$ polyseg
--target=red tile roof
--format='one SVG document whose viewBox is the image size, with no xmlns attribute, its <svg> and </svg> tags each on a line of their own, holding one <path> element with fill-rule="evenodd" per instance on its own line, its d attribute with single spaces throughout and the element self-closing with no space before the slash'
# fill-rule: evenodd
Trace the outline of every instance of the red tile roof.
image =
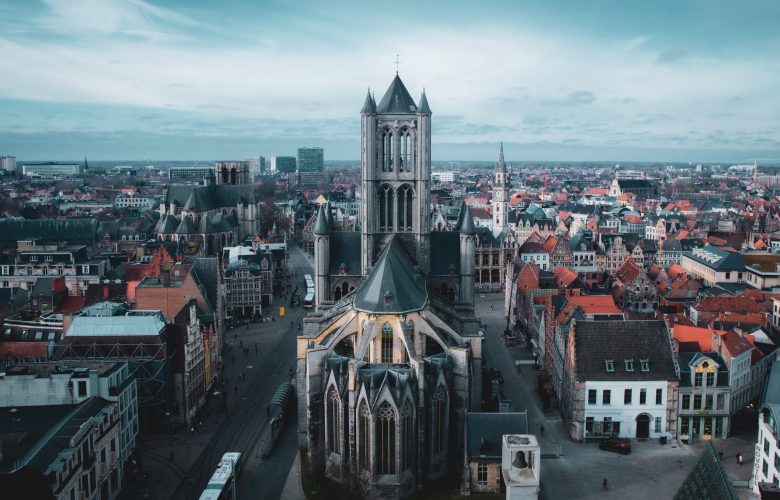
<svg viewBox="0 0 780 500">
<path fill-rule="evenodd" d="M 681 343 L 697 343 L 699 347 L 700 352 L 709 352 L 713 350 L 713 334 L 719 333 L 711 329 L 677 324 L 674 326 L 673 333 L 674 339 Z"/>
<path fill-rule="evenodd" d="M 573 296 L 567 297 L 568 301 L 580 307 L 585 314 L 622 314 L 622 312 L 616 305 L 612 296 L 610 295 L 584 295 L 582 296 Z"/>
<path fill-rule="evenodd" d="M 753 348 L 749 341 L 746 340 L 735 332 L 729 331 L 722 335 L 721 338 L 724 346 L 732 356 L 737 356 Z"/>
<path fill-rule="evenodd" d="M 14 358 L 43 357 L 47 357 L 47 344 L 44 342 L 32 342 L 10 341 L 0 342 L 0 358 Z"/>
</svg>

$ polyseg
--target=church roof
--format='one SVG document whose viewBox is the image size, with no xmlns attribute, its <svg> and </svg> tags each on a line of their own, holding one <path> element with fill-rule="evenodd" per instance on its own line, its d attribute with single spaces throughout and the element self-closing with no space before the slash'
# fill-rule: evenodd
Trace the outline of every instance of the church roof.
<svg viewBox="0 0 780 500">
<path fill-rule="evenodd" d="M 459 233 L 448 231 L 435 231 L 431 233 L 430 240 L 431 250 L 430 254 L 436 257 L 430 261 L 430 274 L 433 276 L 440 276 L 449 275 L 451 269 L 455 275 L 460 274 L 460 260 Z"/>
<path fill-rule="evenodd" d="M 176 234 L 193 234 L 197 233 L 196 229 L 193 223 L 191 218 L 187 216 L 183 216 L 181 222 L 176 230 Z"/>
<path fill-rule="evenodd" d="M 384 96 L 377 107 L 377 112 L 382 113 L 417 113 L 417 106 L 397 73 Z"/>
<path fill-rule="evenodd" d="M 346 275 L 361 275 L 361 233 L 354 231 L 335 231 L 330 234 L 330 252 L 329 275 L 340 275 L 342 263 L 346 266 Z"/>
<path fill-rule="evenodd" d="M 387 313 L 400 314 L 424 309 L 428 301 L 428 296 L 424 276 L 416 269 L 416 264 L 404 247 L 398 236 L 393 236 L 388 245 L 382 252 L 367 276 L 362 280 L 357 289 L 353 304 L 354 309 L 371 313 Z"/>
</svg>

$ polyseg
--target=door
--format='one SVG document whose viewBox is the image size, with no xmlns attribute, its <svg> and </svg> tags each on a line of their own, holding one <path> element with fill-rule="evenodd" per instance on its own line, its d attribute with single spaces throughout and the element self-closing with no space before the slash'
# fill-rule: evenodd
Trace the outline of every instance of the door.
<svg viewBox="0 0 780 500">
<path fill-rule="evenodd" d="M 640 414 L 636 419 L 636 438 L 649 438 L 650 420 L 650 416 L 646 414 Z"/>
</svg>

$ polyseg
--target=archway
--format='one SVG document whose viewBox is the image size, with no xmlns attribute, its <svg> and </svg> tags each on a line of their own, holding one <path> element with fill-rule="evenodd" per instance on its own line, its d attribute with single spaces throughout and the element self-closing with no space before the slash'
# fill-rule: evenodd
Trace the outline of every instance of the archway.
<svg viewBox="0 0 780 500">
<path fill-rule="evenodd" d="M 650 415 L 644 413 L 637 416 L 636 421 L 636 439 L 644 439 L 649 438 L 650 426 Z"/>
</svg>

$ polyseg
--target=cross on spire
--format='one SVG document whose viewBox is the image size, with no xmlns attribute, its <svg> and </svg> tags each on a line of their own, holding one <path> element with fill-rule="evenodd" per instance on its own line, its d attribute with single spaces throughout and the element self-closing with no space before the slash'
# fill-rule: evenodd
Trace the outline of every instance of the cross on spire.
<svg viewBox="0 0 780 500">
<path fill-rule="evenodd" d="M 394 62 L 396 66 L 396 74 L 400 73 L 399 72 L 399 66 L 401 62 L 399 58 L 399 54 L 396 54 L 396 59 Z"/>
</svg>

